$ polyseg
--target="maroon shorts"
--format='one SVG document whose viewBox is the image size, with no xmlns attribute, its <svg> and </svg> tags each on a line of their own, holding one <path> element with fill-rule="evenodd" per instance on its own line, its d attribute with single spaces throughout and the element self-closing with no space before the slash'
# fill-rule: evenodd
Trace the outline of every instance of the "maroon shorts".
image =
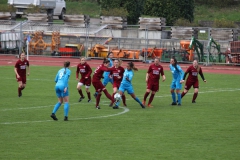
<svg viewBox="0 0 240 160">
<path fill-rule="evenodd" d="M 18 79 L 16 75 L 17 82 L 23 82 L 21 83 L 26 84 L 26 76 L 20 76 Z"/>
<path fill-rule="evenodd" d="M 98 92 L 102 91 L 105 87 L 102 83 L 101 81 L 97 82 L 92 82 L 93 85 L 96 91 Z"/>
<path fill-rule="evenodd" d="M 187 80 L 184 88 L 187 90 L 188 90 L 192 87 L 190 86 L 193 86 L 193 88 L 199 88 L 199 81 L 198 80 L 196 81 L 189 81 Z"/>
<path fill-rule="evenodd" d="M 91 78 L 86 78 L 88 79 L 82 78 L 81 78 L 79 82 L 82 83 L 87 86 L 91 86 Z"/>
<path fill-rule="evenodd" d="M 147 89 L 151 90 L 152 91 L 157 92 L 159 89 L 159 83 L 155 83 L 149 82 L 147 84 Z"/>
<path fill-rule="evenodd" d="M 117 87 L 115 88 L 119 89 L 121 82 L 117 82 L 113 81 L 113 88 Z"/>
</svg>

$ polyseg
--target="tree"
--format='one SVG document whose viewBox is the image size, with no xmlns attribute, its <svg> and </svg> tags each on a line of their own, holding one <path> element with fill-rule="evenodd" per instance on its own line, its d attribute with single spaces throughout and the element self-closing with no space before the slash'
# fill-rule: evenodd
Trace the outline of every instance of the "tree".
<svg viewBox="0 0 240 160">
<path fill-rule="evenodd" d="M 106 10 L 108 11 L 112 9 L 119 8 L 123 8 L 128 12 L 127 17 L 128 24 L 135 24 L 137 23 L 139 18 L 143 12 L 144 7 L 143 7 L 145 0 L 101 0 L 101 8 L 102 10 Z M 121 16 L 120 14 L 119 16 Z"/>
<path fill-rule="evenodd" d="M 194 10 L 194 0 L 146 0 L 144 11 L 144 14 L 147 15 L 153 16 L 162 17 L 166 18 L 166 21 L 167 25 L 173 25 L 176 20 L 180 18 L 186 19 L 190 22 L 192 22 L 194 19 L 194 14 L 193 16 Z"/>
</svg>

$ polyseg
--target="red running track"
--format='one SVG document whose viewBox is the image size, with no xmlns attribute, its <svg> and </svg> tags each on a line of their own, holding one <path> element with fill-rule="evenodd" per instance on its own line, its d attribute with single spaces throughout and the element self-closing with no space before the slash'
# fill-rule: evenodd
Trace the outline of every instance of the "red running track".
<svg viewBox="0 0 240 160">
<path fill-rule="evenodd" d="M 69 57 L 63 58 L 49 57 L 35 56 L 31 56 L 30 58 L 29 56 L 30 65 L 33 66 L 63 66 L 64 61 L 70 61 L 71 63 L 71 67 L 76 67 L 79 62 L 79 59 L 75 58 L 67 58 Z M 201 66 L 203 70 L 203 72 L 210 73 L 229 74 L 240 74 L 240 66 L 236 66 L 218 65 L 214 65 L 210 66 Z M 0 66 L 14 66 L 17 59 L 14 55 L 0 55 Z M 95 68 L 95 67 L 99 66 L 102 62 L 102 60 L 92 59 L 86 62 L 89 64 L 90 64 L 90 66 Z M 134 62 L 135 66 L 139 69 L 146 69 L 148 68 L 150 64 L 146 63 L 138 62 Z M 164 70 L 169 70 L 169 63 L 161 63 L 161 64 L 164 68 Z M 185 71 L 190 64 L 180 64 L 181 68 Z M 122 65 L 124 68 L 128 61 L 124 61 Z"/>
</svg>

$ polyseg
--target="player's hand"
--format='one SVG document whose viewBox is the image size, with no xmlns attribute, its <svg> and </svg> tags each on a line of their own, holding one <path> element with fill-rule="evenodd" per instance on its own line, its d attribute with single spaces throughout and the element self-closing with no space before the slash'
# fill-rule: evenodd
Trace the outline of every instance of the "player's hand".
<svg viewBox="0 0 240 160">
<path fill-rule="evenodd" d="M 118 79 L 121 79 L 121 76 L 118 76 Z"/>
<path fill-rule="evenodd" d="M 19 74 L 18 76 L 17 74 L 17 78 L 20 78 Z"/>
<path fill-rule="evenodd" d="M 208 81 L 204 80 L 205 83 Z"/>
<path fill-rule="evenodd" d="M 64 88 L 64 93 L 66 93 L 67 89 L 67 88 L 68 87 Z"/>
<path fill-rule="evenodd" d="M 180 82 L 181 84 L 184 83 L 184 80 L 181 80 Z"/>
<path fill-rule="evenodd" d="M 80 81 L 78 80 L 80 79 L 76 78 L 77 81 Z"/>
<path fill-rule="evenodd" d="M 28 77 L 30 74 L 31 73 L 27 73 Z"/>
<path fill-rule="evenodd" d="M 85 79 L 88 79 L 88 77 L 85 77 Z"/>
</svg>

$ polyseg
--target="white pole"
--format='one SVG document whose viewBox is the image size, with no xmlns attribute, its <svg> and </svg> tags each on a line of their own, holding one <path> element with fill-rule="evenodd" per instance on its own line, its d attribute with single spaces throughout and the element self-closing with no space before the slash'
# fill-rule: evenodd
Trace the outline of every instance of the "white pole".
<svg viewBox="0 0 240 160">
<path fill-rule="evenodd" d="M 28 40 L 26 41 L 27 47 L 27 60 L 29 60 L 29 49 L 28 51 L 29 44 Z"/>
</svg>

